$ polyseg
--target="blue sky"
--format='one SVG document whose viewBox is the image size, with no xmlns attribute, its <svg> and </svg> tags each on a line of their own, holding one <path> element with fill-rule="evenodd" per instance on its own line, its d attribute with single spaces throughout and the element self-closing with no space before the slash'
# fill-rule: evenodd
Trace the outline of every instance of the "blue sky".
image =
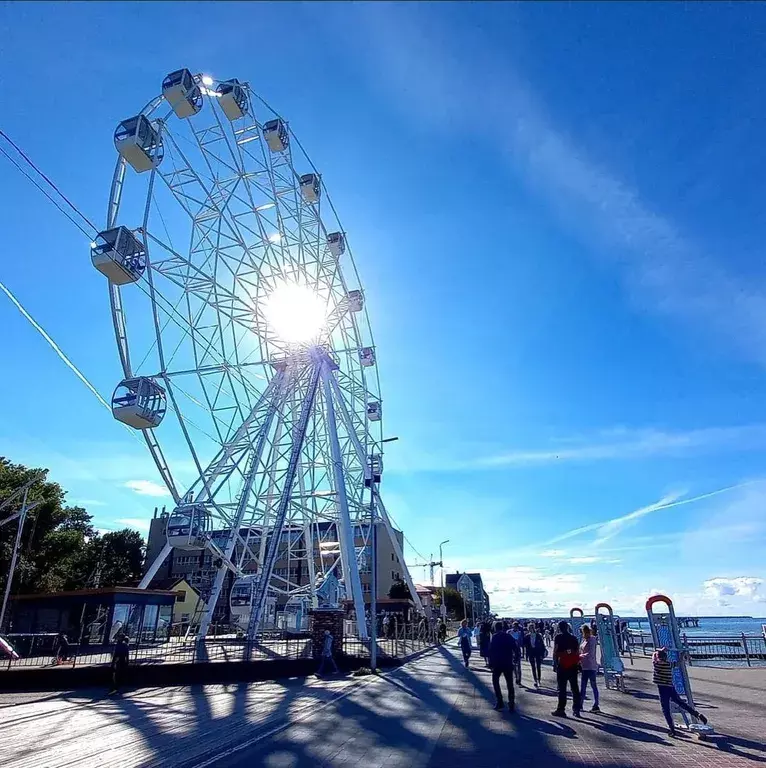
<svg viewBox="0 0 766 768">
<path fill-rule="evenodd" d="M 226 4 L 35 4 L 0 7 L 2 124 L 93 220 L 103 222 L 114 158 L 113 126 L 158 92 L 162 75 L 181 66 L 245 80 L 289 118 L 328 185 L 354 247 L 374 327 L 385 405 L 386 433 L 401 437 L 387 452 L 383 491 L 394 516 L 418 552 L 428 556 L 444 538 L 447 567 L 483 571 L 496 605 L 511 613 L 547 613 L 607 598 L 620 611 L 638 611 L 651 591 L 668 591 L 682 611 L 765 614 L 766 472 L 766 267 L 763 262 L 766 109 L 760 99 L 766 53 L 756 32 L 766 21 L 766 8 L 756 4 Z M 42 465 L 107 528 L 127 522 L 143 529 L 154 505 L 167 502 L 154 485 L 160 480 L 141 444 L 115 422 L 4 296 L 0 295 L 3 365 L 0 447 L 13 460 Z M 106 294 L 90 263 L 84 238 L 0 157 L 3 246 L 0 277 L 104 395 L 120 378 Z"/>
</svg>

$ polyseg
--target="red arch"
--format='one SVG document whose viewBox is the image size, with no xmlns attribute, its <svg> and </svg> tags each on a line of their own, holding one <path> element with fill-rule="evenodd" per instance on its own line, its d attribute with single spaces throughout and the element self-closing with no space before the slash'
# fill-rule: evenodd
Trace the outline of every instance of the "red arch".
<svg viewBox="0 0 766 768">
<path fill-rule="evenodd" d="M 570 618 L 574 618 L 574 614 L 575 610 L 580 612 L 580 617 L 584 617 L 584 612 L 582 608 L 576 607 L 574 607 L 570 609 Z"/>
<path fill-rule="evenodd" d="M 612 606 L 605 602 L 601 602 L 601 603 L 596 604 L 594 611 L 597 616 L 599 609 L 600 608 L 604 608 L 608 609 L 609 613 L 613 615 L 613 611 Z"/>
<path fill-rule="evenodd" d="M 664 595 L 659 594 L 651 597 L 646 601 L 645 608 L 647 612 L 651 610 L 654 604 L 658 602 L 663 602 L 667 604 L 669 608 L 672 608 L 673 604 L 670 598 Z"/>
</svg>

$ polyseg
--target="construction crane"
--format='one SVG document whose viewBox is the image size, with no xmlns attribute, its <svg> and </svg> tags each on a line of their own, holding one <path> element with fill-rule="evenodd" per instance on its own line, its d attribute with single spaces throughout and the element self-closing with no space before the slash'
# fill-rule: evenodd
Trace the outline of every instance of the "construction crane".
<svg viewBox="0 0 766 768">
<path fill-rule="evenodd" d="M 430 570 L 430 582 L 431 586 L 434 586 L 434 571 L 435 567 L 443 567 L 443 561 L 433 561 L 433 555 L 431 552 L 430 558 L 431 558 L 430 562 L 413 564 L 413 567 L 428 567 Z"/>
</svg>

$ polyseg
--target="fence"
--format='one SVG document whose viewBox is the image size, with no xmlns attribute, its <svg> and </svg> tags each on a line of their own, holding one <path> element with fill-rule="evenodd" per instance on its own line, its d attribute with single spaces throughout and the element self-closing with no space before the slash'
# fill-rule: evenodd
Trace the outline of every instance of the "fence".
<svg viewBox="0 0 766 768">
<path fill-rule="evenodd" d="M 715 660 L 743 662 L 752 667 L 753 662 L 766 662 L 766 637 L 742 634 L 738 635 L 714 637 L 690 636 L 685 633 L 681 637 L 690 662 Z M 654 646 L 651 634 L 640 630 L 630 630 L 628 634 L 628 649 L 632 652 L 647 656 L 652 654 Z"/>
<path fill-rule="evenodd" d="M 263 635 L 252 641 L 234 635 L 209 637 L 201 644 L 195 638 L 171 637 L 167 640 L 148 643 L 131 644 L 129 648 L 130 663 L 134 665 L 218 663 L 282 659 L 311 659 L 313 654 L 311 637 L 308 633 L 294 634 L 271 632 Z M 62 666 L 107 666 L 111 664 L 114 646 L 97 646 L 70 644 L 66 660 L 58 661 L 49 635 L 43 640 L 34 640 L 16 648 L 20 655 L 18 659 L 9 658 L 0 660 L 0 672 L 17 669 Z M 381 638 L 378 642 L 378 652 L 381 657 L 402 658 L 435 645 L 438 641 L 433 631 L 424 631 L 415 624 L 399 625 L 391 637 Z M 359 658 L 370 658 L 370 641 L 350 636 L 343 639 L 343 651 L 346 655 Z"/>
</svg>

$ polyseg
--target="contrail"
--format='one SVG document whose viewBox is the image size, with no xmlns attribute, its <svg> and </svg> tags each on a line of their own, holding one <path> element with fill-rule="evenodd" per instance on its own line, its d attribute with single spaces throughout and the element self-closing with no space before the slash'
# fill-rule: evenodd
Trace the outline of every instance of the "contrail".
<svg viewBox="0 0 766 768">
<path fill-rule="evenodd" d="M 111 406 L 85 376 L 67 356 L 52 338 L 30 314 L 8 288 L 0 281 L 0 288 L 19 311 L 41 335 L 48 343 L 58 356 L 74 373 L 79 378 L 98 400 L 101 404 L 111 412 Z"/>
</svg>

